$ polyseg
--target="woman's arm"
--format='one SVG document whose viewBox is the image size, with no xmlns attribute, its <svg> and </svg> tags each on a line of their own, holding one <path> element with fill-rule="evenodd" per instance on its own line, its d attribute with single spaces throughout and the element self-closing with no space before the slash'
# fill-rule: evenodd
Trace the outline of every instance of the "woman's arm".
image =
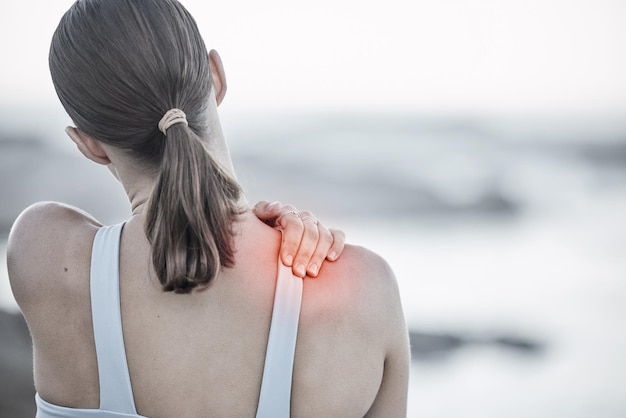
<svg viewBox="0 0 626 418">
<path fill-rule="evenodd" d="M 379 312 L 380 324 L 380 334 L 386 342 L 387 346 L 385 357 L 382 381 L 377 395 L 365 418 L 401 418 L 406 417 L 410 363 L 410 345 L 408 332 L 403 312 L 398 285 L 394 273 L 386 262 L 381 259 L 377 264 L 378 268 L 370 269 L 381 278 L 379 282 L 383 286 L 377 291 L 383 301 L 384 310 Z"/>
<path fill-rule="evenodd" d="M 284 231 L 281 249 L 281 258 L 284 264 L 292 267 L 293 272 L 296 276 L 303 277 L 307 275 L 311 277 L 317 277 L 320 267 L 325 260 L 334 261 L 342 254 L 345 244 L 345 235 L 342 231 L 328 228 L 322 225 L 309 210 L 300 212 L 293 206 L 288 204 L 284 205 L 279 202 L 270 203 L 263 200 L 254 206 L 253 211 L 260 220 L 273 227 L 281 227 Z"/>
</svg>

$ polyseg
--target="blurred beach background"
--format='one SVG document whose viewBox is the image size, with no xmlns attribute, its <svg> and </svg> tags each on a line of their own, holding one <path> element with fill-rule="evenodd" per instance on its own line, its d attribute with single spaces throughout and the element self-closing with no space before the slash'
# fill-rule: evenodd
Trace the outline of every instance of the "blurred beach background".
<svg viewBox="0 0 626 418">
<path fill-rule="evenodd" d="M 412 358 L 408 416 L 418 418 L 626 418 L 626 49 L 626 3 L 620 0 L 476 1 L 455 0 L 375 3 L 350 0 L 323 1 L 308 5 L 280 1 L 219 4 L 190 0 L 183 2 L 195 16 L 209 48 L 220 50 L 229 78 L 229 92 L 220 112 L 239 178 L 250 200 L 278 200 L 311 210 L 325 223 L 345 230 L 349 242 L 367 246 L 387 259 L 397 275 L 412 342 Z M 79 206 L 106 223 L 119 222 L 130 215 L 123 191 L 106 169 L 83 159 L 62 132 L 70 123 L 55 97 L 47 69 L 47 48 L 57 21 L 72 1 L 8 3 L 0 19 L 0 172 L 0 418 L 34 416 L 30 340 L 10 291 L 6 271 L 6 241 L 11 224 L 22 209 L 39 200 L 56 200 Z"/>
</svg>

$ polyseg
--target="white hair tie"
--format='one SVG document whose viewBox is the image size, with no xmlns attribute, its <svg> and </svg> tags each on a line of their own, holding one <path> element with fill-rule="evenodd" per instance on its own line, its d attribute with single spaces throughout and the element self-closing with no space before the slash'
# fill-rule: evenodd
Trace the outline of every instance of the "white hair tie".
<svg viewBox="0 0 626 418">
<path fill-rule="evenodd" d="M 184 123 L 186 127 L 188 124 L 185 113 L 179 109 L 174 108 L 165 113 L 158 125 L 159 130 L 165 135 L 167 135 L 167 130 L 172 126 L 179 123 Z"/>
</svg>

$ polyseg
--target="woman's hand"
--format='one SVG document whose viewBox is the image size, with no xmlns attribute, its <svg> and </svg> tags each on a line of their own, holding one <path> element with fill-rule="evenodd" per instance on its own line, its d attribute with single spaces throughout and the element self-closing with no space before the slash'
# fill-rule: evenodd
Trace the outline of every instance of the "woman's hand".
<svg viewBox="0 0 626 418">
<path fill-rule="evenodd" d="M 341 230 L 329 229 L 320 223 L 311 212 L 305 211 L 300 212 L 292 205 L 284 205 L 279 202 L 270 203 L 262 200 L 254 206 L 253 211 L 260 220 L 273 227 L 280 227 L 284 230 L 280 256 L 282 261 L 286 266 L 290 266 L 296 276 L 303 277 L 308 275 L 316 278 L 324 260 L 335 261 L 341 254 L 345 245 L 345 235 Z"/>
</svg>

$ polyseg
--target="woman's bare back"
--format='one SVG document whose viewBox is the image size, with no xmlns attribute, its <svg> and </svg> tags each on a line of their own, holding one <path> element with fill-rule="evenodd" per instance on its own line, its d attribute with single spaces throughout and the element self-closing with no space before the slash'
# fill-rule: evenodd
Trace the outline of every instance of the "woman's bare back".
<svg viewBox="0 0 626 418">
<path fill-rule="evenodd" d="M 249 215 L 244 215 L 244 220 L 236 225 L 236 266 L 223 271 L 208 290 L 184 295 L 163 292 L 151 269 L 149 245 L 143 232 L 141 218 L 133 218 L 125 226 L 121 241 L 120 280 L 124 340 L 137 412 L 149 417 L 242 417 L 255 415 L 261 381 L 274 295 L 280 234 Z M 370 415 L 392 417 L 405 415 L 408 345 L 395 281 L 384 261 L 363 249 L 348 246 L 339 261 L 323 265 L 318 280 L 305 279 L 294 367 L 291 405 L 292 417 L 340 416 L 345 417 Z M 91 243 L 99 225 L 87 216 L 66 207 L 45 205 L 31 211 L 17 224 L 10 256 L 12 286 L 29 324 L 34 341 L 36 386 L 41 397 L 50 402 L 70 407 L 95 408 L 99 406 L 98 374 L 92 328 L 89 295 L 89 274 Z M 37 251 L 44 255 L 32 260 Z"/>
</svg>

